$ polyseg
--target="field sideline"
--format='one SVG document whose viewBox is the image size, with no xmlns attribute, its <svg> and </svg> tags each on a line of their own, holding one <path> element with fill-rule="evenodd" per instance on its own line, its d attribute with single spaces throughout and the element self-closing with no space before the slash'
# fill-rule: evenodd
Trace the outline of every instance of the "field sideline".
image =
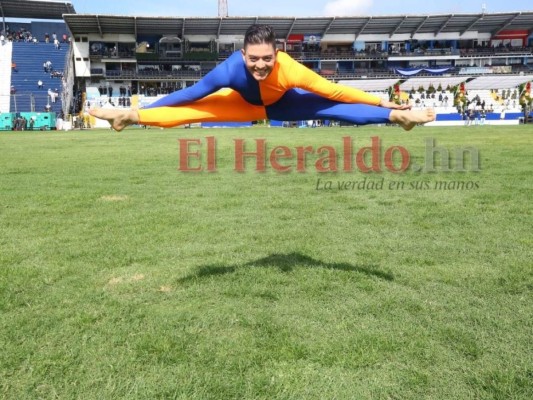
<svg viewBox="0 0 533 400">
<path fill-rule="evenodd" d="M 533 125 L 507 127 L 416 128 L 409 133 L 394 127 L 289 129 L 273 128 L 146 130 L 0 133 L 0 399 L 533 399 L 533 274 L 532 265 Z M 246 151 L 252 151 L 258 140 L 266 140 L 265 172 L 257 172 L 254 158 L 247 157 L 243 172 L 235 172 L 235 139 L 245 139 Z M 344 172 L 344 137 L 353 144 L 353 158 L 361 148 L 380 142 L 376 160 L 369 153 L 349 172 Z M 317 166 L 328 168 L 328 164 L 317 160 L 316 151 L 325 145 L 334 148 L 339 172 L 317 172 Z M 198 140 L 189 144 L 188 168 L 203 167 L 201 172 L 181 172 L 184 138 Z M 303 172 L 297 172 L 297 148 L 311 147 Z M 208 136 L 217 138 L 213 154 L 216 172 L 209 172 Z M 271 164 L 270 151 L 277 146 L 287 146 L 292 157 L 281 158 L 279 148 Z M 357 166 L 375 161 L 382 171 L 363 173 Z M 390 169 L 398 169 L 408 153 L 410 167 L 394 174 Z M 276 172 L 275 165 L 291 167 L 287 172 Z M 462 168 L 456 154 L 466 154 Z M 444 172 L 446 149 L 451 161 Z M 428 153 L 428 143 L 438 148 Z"/>
</svg>

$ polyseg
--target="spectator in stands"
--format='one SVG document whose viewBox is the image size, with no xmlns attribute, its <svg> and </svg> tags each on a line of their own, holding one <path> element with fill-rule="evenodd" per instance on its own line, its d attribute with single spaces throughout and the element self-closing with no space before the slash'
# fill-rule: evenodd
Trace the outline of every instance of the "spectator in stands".
<svg viewBox="0 0 533 400">
<path fill-rule="evenodd" d="M 43 84 L 42 80 L 38 80 L 37 85 L 38 85 L 38 89 L 43 89 Z"/>
<path fill-rule="evenodd" d="M 47 93 L 49 97 L 51 102 L 54 103 L 56 102 L 56 93 L 50 88 L 49 88 Z"/>
<path fill-rule="evenodd" d="M 219 122 L 237 122 L 270 119 L 281 120 L 338 119 L 358 125 L 376 123 L 396 123 L 406 130 L 412 129 L 417 124 L 435 120 L 434 110 L 411 111 L 408 106 L 402 106 L 357 89 L 339 85 L 327 80 L 293 59 L 286 53 L 276 50 L 275 35 L 271 26 L 253 25 L 246 31 L 243 49 L 234 53 L 211 71 L 195 85 L 169 94 L 146 108 L 138 110 L 91 109 L 92 116 L 107 120 L 115 130 L 119 131 L 132 124 L 137 124 L 167 127 L 202 121 Z"/>
<path fill-rule="evenodd" d="M 0 34 L 0 43 L 2 46 L 5 45 L 6 41 L 4 34 Z"/>
<path fill-rule="evenodd" d="M 17 73 L 18 73 L 17 65 L 16 63 L 12 61 L 11 66 L 12 72 Z"/>
<path fill-rule="evenodd" d="M 48 61 L 44 62 L 43 67 L 45 73 L 51 73 L 53 70 L 53 66 L 51 61 L 50 60 L 46 60 Z"/>
</svg>

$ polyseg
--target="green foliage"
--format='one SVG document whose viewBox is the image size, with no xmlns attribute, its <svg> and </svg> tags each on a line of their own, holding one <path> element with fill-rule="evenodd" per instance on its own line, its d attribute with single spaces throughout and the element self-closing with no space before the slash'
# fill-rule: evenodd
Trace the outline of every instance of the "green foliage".
<svg viewBox="0 0 533 400">
<path fill-rule="evenodd" d="M 520 105 L 524 107 L 525 106 L 529 106 L 533 105 L 533 97 L 531 96 L 531 92 L 527 90 L 527 83 L 524 83 L 519 86 L 519 88 L 517 92 L 516 89 L 513 95 L 520 93 L 519 102 Z"/>
</svg>

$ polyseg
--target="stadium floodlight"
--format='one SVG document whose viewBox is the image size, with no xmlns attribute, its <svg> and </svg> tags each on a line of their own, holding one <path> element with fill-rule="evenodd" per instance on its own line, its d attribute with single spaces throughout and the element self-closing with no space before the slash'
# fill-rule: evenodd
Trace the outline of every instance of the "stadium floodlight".
<svg viewBox="0 0 533 400">
<path fill-rule="evenodd" d="M 228 17 L 228 7 L 227 0 L 218 0 L 218 16 L 221 18 Z"/>
</svg>

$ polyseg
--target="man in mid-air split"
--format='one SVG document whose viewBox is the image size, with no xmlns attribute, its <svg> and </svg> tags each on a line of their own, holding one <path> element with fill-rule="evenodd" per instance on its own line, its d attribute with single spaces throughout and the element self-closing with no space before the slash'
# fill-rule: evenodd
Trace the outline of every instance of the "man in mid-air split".
<svg viewBox="0 0 533 400">
<path fill-rule="evenodd" d="M 345 121 L 357 125 L 384 123 L 394 123 L 409 131 L 416 125 L 435 120 L 434 109 L 412 111 L 409 106 L 396 104 L 358 89 L 337 84 L 329 81 L 293 59 L 286 53 L 276 49 L 275 33 L 269 25 L 253 25 L 246 31 L 243 50 L 235 52 L 193 86 L 174 92 L 139 110 L 127 109 L 91 109 L 90 114 L 100 119 L 107 120 L 115 130 L 120 131 L 130 125 L 137 124 L 162 127 L 169 127 L 198 122 L 244 122 L 267 119 L 286 121 L 325 119 Z"/>
</svg>

